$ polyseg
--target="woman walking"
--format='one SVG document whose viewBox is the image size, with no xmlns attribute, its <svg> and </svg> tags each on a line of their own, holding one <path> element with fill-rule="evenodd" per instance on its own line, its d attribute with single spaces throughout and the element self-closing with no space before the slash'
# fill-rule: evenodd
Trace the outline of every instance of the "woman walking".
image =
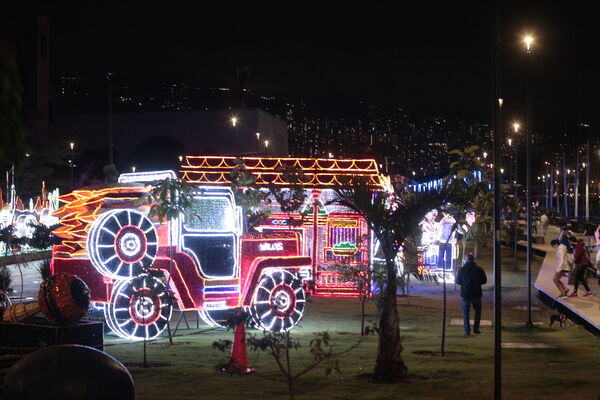
<svg viewBox="0 0 600 400">
<path fill-rule="evenodd" d="M 574 291 L 569 297 L 577 297 L 578 288 L 580 283 L 583 285 L 587 292 L 582 296 L 585 297 L 592 295 L 592 294 L 586 280 L 585 275 L 588 265 L 590 265 L 590 261 L 585 246 L 583 239 L 579 239 L 574 247 L 574 256 L 575 270 L 572 272 L 575 274 Z"/>
<path fill-rule="evenodd" d="M 569 263 L 569 259 L 566 246 L 555 239 L 551 241 L 551 245 L 556 251 L 556 256 L 557 262 L 556 273 L 553 279 L 553 281 L 559 290 L 560 292 L 559 298 L 566 298 L 569 291 L 566 287 L 562 282 L 561 279 L 567 272 L 571 270 L 571 266 Z"/>
</svg>

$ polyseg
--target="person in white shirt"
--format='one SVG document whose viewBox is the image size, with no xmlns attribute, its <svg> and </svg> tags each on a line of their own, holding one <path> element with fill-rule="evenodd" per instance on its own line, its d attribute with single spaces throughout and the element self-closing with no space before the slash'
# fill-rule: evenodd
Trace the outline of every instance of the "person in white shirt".
<svg viewBox="0 0 600 400">
<path fill-rule="evenodd" d="M 542 232 L 545 237 L 547 230 L 549 220 L 548 216 L 544 213 L 540 218 L 540 222 L 542 227 Z"/>
<path fill-rule="evenodd" d="M 566 275 L 567 272 L 571 270 L 572 265 L 569 261 L 569 255 L 567 252 L 567 247 L 556 239 L 551 241 L 551 245 L 556 251 L 556 255 L 557 263 L 556 272 L 554 276 L 553 281 L 559 290 L 560 292 L 559 298 L 563 298 L 567 297 L 569 291 L 563 283 L 562 284 L 561 278 Z"/>
</svg>

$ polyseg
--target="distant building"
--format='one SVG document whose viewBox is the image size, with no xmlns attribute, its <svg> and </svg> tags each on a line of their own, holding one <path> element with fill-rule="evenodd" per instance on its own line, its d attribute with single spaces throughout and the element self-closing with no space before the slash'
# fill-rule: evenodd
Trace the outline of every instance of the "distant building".
<svg viewBox="0 0 600 400">
<path fill-rule="evenodd" d="M 288 148 L 287 127 L 285 121 L 257 108 L 249 108 L 241 110 L 174 111 L 142 112 L 122 112 L 113 114 L 113 130 L 117 160 L 125 160 L 143 142 L 154 137 L 165 136 L 180 142 L 186 154 L 251 155 L 272 156 L 288 156 Z M 94 113 L 92 114 L 63 114 L 56 117 L 52 127 L 54 137 L 67 141 L 77 141 L 78 147 L 93 150 L 101 150 L 108 147 L 108 118 L 106 113 Z"/>
<path fill-rule="evenodd" d="M 0 16 L 0 52 L 6 55 L 16 63 L 24 90 L 22 115 L 24 124 L 34 139 L 47 138 L 50 112 L 49 108 L 49 23 L 46 17 L 34 15 L 24 15 L 20 16 Z"/>
</svg>

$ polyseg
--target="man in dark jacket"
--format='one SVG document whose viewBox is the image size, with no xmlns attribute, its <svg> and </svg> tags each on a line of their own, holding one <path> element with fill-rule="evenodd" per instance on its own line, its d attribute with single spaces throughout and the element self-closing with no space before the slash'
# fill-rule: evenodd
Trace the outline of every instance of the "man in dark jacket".
<svg viewBox="0 0 600 400">
<path fill-rule="evenodd" d="M 474 327 L 473 331 L 476 335 L 481 333 L 479 329 L 480 325 L 482 304 L 481 303 L 482 291 L 481 286 L 487 282 L 487 277 L 484 270 L 475 263 L 473 254 L 468 254 L 467 258 L 468 260 L 458 272 L 456 278 L 456 283 L 461 285 L 461 294 L 462 299 L 461 304 L 464 321 L 465 336 L 470 336 L 470 327 L 469 312 L 472 305 L 475 312 Z"/>
</svg>

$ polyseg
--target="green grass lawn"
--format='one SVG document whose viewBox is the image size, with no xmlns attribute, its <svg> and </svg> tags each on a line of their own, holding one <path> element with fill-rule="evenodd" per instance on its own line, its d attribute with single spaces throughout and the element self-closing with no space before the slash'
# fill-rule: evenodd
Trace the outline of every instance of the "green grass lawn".
<svg viewBox="0 0 600 400">
<path fill-rule="evenodd" d="M 372 370 L 376 354 L 376 336 L 368 337 L 354 350 L 339 357 L 342 373 L 326 377 L 323 369 L 316 369 L 296 381 L 296 399 L 480 399 L 491 398 L 493 393 L 493 327 L 482 327 L 482 336 L 464 337 L 461 326 L 448 326 L 446 350 L 470 354 L 443 358 L 419 355 L 415 351 L 439 351 L 441 319 L 441 291 L 439 286 L 425 287 L 416 282 L 411 298 L 399 297 L 399 311 L 404 348 L 403 356 L 412 376 L 408 382 L 396 384 L 374 384 L 359 376 Z M 530 329 L 514 325 L 525 320 L 526 313 L 512 307 L 525 304 L 523 261 L 520 272 L 511 272 L 512 261 L 507 250 L 505 300 L 502 317 L 504 342 L 539 342 L 555 345 L 557 349 L 503 349 L 503 394 L 505 399 L 560 399 L 569 398 L 596 399 L 600 394 L 598 375 L 600 371 L 600 343 L 596 337 L 572 323 L 565 328 L 548 328 L 549 316 L 554 312 L 535 300 L 534 320 L 544 322 L 543 326 Z M 176 341 L 184 344 L 173 346 L 164 345 L 168 340 L 161 340 L 148 346 L 149 361 L 171 364 L 160 368 L 129 368 L 135 381 L 138 399 L 287 399 L 287 385 L 278 374 L 274 361 L 263 354 L 249 353 L 249 360 L 256 373 L 246 376 L 232 376 L 215 372 L 214 365 L 224 358 L 224 354 L 212 349 L 212 342 L 221 338 L 232 339 L 234 334 L 221 330 L 211 330 L 205 333 L 176 337 Z M 307 308 L 300 327 L 292 331 L 293 336 L 307 343 L 313 332 L 328 330 L 340 350 L 357 342 L 360 320 L 358 299 L 314 298 Z M 122 362 L 142 362 L 142 343 L 126 343 L 108 336 L 106 351 Z M 461 317 L 457 292 L 449 285 L 448 320 Z M 483 319 L 493 320 L 492 295 L 489 285 L 484 295 Z M 308 349 L 300 349 L 291 360 L 298 368 L 309 360 Z M 369 304 L 367 320 L 376 320 L 374 305 Z M 490 263 L 483 262 L 491 282 Z M 535 259 L 535 273 L 542 259 Z M 195 331 L 180 331 L 178 335 Z"/>
</svg>

